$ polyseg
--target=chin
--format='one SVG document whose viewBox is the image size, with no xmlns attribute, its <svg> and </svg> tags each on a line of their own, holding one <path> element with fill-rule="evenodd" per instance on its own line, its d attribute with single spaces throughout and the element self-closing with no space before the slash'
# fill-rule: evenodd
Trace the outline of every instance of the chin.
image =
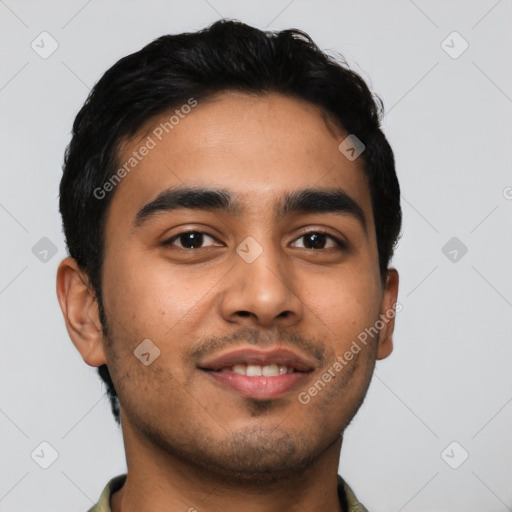
<svg viewBox="0 0 512 512">
<path fill-rule="evenodd" d="M 227 478 L 242 482 L 246 485 L 251 482 L 255 484 L 262 483 L 280 482 L 297 474 L 310 467 L 322 451 L 321 447 L 312 446 L 312 436 L 307 436 L 294 434 L 274 428 L 270 433 L 267 429 L 247 430 L 233 434 L 223 441 L 210 441 L 207 448 L 202 450 L 200 457 L 194 457 L 196 463 L 208 468 L 209 473 L 214 473 L 223 478 Z"/>
</svg>

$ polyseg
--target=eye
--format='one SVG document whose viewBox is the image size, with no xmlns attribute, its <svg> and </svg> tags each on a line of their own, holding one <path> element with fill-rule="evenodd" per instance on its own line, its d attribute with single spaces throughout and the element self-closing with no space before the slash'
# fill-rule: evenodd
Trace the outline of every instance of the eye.
<svg viewBox="0 0 512 512">
<path fill-rule="evenodd" d="M 167 246 L 176 246 L 181 249 L 190 250 L 198 249 L 210 246 L 214 246 L 217 241 L 214 237 L 204 232 L 198 231 L 184 231 L 163 242 L 162 245 Z M 346 244 L 329 233 L 319 230 L 315 230 L 303 234 L 295 240 L 299 241 L 302 240 L 302 244 L 296 242 L 291 246 L 302 248 L 316 250 L 337 248 L 342 249 L 346 248 Z M 205 245 L 209 239 L 210 243 Z"/>
<path fill-rule="evenodd" d="M 298 248 L 313 249 L 330 249 L 334 247 L 341 249 L 346 248 L 346 244 L 337 238 L 327 233 L 322 231 L 317 230 L 315 231 L 311 231 L 303 234 L 295 240 L 303 240 L 302 247 L 299 244 Z M 326 246 L 330 240 L 331 245 L 326 247 Z M 296 245 L 293 246 L 297 247 Z"/>
<path fill-rule="evenodd" d="M 211 236 L 206 233 L 198 231 L 187 231 L 178 234 L 163 242 L 163 245 L 176 245 L 174 241 L 179 241 L 180 245 L 179 248 L 188 249 L 196 249 L 204 247 L 203 244 L 207 239 L 211 240 L 215 242 L 216 240 Z M 211 246 L 212 244 L 208 245 Z"/>
</svg>

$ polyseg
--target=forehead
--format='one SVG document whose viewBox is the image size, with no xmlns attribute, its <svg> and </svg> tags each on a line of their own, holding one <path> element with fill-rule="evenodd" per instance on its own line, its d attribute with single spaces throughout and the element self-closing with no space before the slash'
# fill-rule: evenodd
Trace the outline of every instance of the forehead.
<svg viewBox="0 0 512 512">
<path fill-rule="evenodd" d="M 118 154 L 118 162 L 121 167 L 136 158 L 136 163 L 116 187 L 111 207 L 111 215 L 121 214 L 123 218 L 134 217 L 139 209 L 166 189 L 187 186 L 215 187 L 230 191 L 245 207 L 244 212 L 261 212 L 263 205 L 274 203 L 285 193 L 305 188 L 341 188 L 359 203 L 371 221 L 371 206 L 368 187 L 361 159 L 350 161 L 337 148 L 347 135 L 322 109 L 307 102 L 275 93 L 257 95 L 238 92 L 223 92 L 190 108 L 176 108 L 149 121 L 136 136 L 122 145 Z M 152 148 L 141 157 L 143 146 Z"/>
</svg>

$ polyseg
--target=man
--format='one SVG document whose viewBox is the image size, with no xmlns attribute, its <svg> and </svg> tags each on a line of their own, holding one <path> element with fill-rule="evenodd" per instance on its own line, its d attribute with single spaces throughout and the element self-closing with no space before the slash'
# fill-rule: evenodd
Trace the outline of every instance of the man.
<svg viewBox="0 0 512 512">
<path fill-rule="evenodd" d="M 320 51 L 307 35 L 301 31 L 263 32 L 239 22 L 220 21 L 200 32 L 161 37 L 141 50 L 120 60 L 99 80 L 75 121 L 60 190 L 60 207 L 70 257 L 60 262 L 56 288 L 70 337 L 86 363 L 97 368 L 107 387 L 114 415 L 122 427 L 128 472 L 110 480 L 93 511 L 133 512 L 192 511 L 365 511 L 338 472 L 343 433 L 364 400 L 376 361 L 391 354 L 399 274 L 389 264 L 400 229 L 401 211 L 392 150 L 379 127 L 379 108 L 361 77 Z"/>
</svg>

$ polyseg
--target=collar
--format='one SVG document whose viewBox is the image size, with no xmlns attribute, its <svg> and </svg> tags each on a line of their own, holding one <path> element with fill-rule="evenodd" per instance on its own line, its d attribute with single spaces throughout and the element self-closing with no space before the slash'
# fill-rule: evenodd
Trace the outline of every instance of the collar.
<svg viewBox="0 0 512 512">
<path fill-rule="evenodd" d="M 124 485 L 127 475 L 128 474 L 121 474 L 111 479 L 104 488 L 97 504 L 92 507 L 88 512 L 111 512 L 110 501 L 112 495 Z M 350 486 L 338 474 L 338 495 L 344 509 L 348 512 L 369 512 L 358 500 Z"/>
</svg>

